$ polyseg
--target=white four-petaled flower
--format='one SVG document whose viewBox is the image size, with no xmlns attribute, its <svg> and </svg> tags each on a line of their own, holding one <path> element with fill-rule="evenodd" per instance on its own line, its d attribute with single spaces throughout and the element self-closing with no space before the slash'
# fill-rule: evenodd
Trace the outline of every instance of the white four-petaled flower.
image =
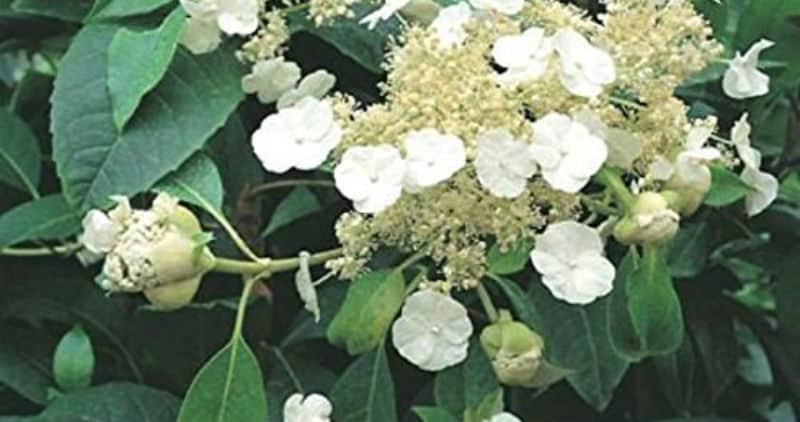
<svg viewBox="0 0 800 422">
<path fill-rule="evenodd" d="M 292 89 L 300 78 L 301 74 L 301 70 L 297 64 L 290 61 L 286 61 L 281 57 L 271 59 L 258 61 L 253 67 L 251 73 L 242 78 L 242 88 L 245 93 L 251 94 L 256 93 L 260 102 L 267 104 L 274 102 L 279 99 L 282 95 Z"/>
<path fill-rule="evenodd" d="M 456 136 L 442 133 L 434 129 L 428 128 L 408 133 L 404 139 L 404 145 L 406 152 L 406 175 L 404 181 L 404 188 L 410 192 L 416 192 L 439 183 L 447 179 L 464 166 L 466 162 L 466 152 L 462 140 Z"/>
<path fill-rule="evenodd" d="M 462 362 L 467 356 L 469 341 L 473 328 L 465 307 L 459 302 L 447 295 L 429 290 L 423 290 L 412 294 L 406 299 L 401 315 L 394 323 L 392 329 L 392 338 L 394 346 L 403 357 L 423 370 L 438 371 Z"/>
<path fill-rule="evenodd" d="M 257 31 L 259 24 L 259 15 L 260 11 L 259 0 L 217 0 L 218 12 L 216 17 L 219 28 L 225 33 L 229 35 L 247 35 Z"/>
<path fill-rule="evenodd" d="M 626 169 L 630 169 L 633 165 L 634 161 L 641 155 L 643 149 L 643 145 L 641 141 L 623 129 L 608 127 L 600 118 L 597 114 L 587 109 L 584 109 L 574 114 L 573 119 L 586 127 L 593 135 L 604 140 L 607 146 L 608 152 L 607 162 L 612 165 Z"/>
<path fill-rule="evenodd" d="M 297 393 L 292 395 L 286 400 L 283 410 L 283 418 L 284 422 L 330 422 L 333 409 L 331 402 L 321 394 L 311 394 L 305 397 L 301 394 Z"/>
<path fill-rule="evenodd" d="M 540 119 L 533 123 L 533 141 L 530 147 L 531 154 L 539 165 L 544 179 L 555 189 L 570 193 L 578 192 L 588 183 L 591 177 L 601 168 L 607 157 L 609 151 L 604 141 L 596 136 L 592 135 L 585 126 L 565 115 L 557 113 L 549 113 Z"/>
<path fill-rule="evenodd" d="M 342 156 L 340 162 L 334 170 L 334 176 L 336 187 L 344 196 L 353 201 L 354 207 L 359 213 L 376 214 L 395 203 L 401 194 L 407 165 L 395 147 L 388 145 L 378 145 L 376 146 L 358 146 L 349 148 Z"/>
<path fill-rule="evenodd" d="M 726 95 L 735 99 L 745 99 L 765 95 L 769 90 L 769 76 L 758 70 L 757 67 L 760 53 L 765 50 L 775 45 L 775 43 L 769 40 L 763 39 L 754 44 L 744 55 L 737 51 L 735 57 L 731 60 L 723 78 L 723 89 Z"/>
<path fill-rule="evenodd" d="M 212 20 L 193 17 L 188 17 L 180 39 L 181 44 L 185 47 L 192 53 L 197 55 L 208 53 L 216 49 L 222 41 L 221 32 L 218 28 L 216 22 Z"/>
<path fill-rule="evenodd" d="M 583 35 L 572 29 L 561 29 L 554 35 L 554 48 L 559 54 L 561 65 L 561 80 L 566 89 L 574 95 L 590 98 L 596 97 L 601 93 L 604 86 L 613 82 L 616 78 L 616 72 L 613 60 L 609 54 L 604 50 L 591 44 Z"/>
<path fill-rule="evenodd" d="M 744 113 L 734 125 L 731 131 L 731 139 L 742 162 L 747 167 L 752 167 L 756 168 L 760 167 L 761 155 L 759 151 L 751 146 L 750 135 L 752 129 L 748 121 L 749 114 Z"/>
<path fill-rule="evenodd" d="M 603 242 L 598 232 L 594 229 L 574 221 L 565 221 L 552 224 L 540 235 L 536 238 L 536 247 L 529 253 L 534 266 L 541 275 L 543 284 L 548 288 L 555 298 L 574 304 L 588 304 L 612 291 L 615 274 L 615 266 L 605 258 L 603 251 Z"/>
<path fill-rule="evenodd" d="M 481 133 L 477 139 L 477 150 L 474 162 L 478 179 L 482 186 L 495 196 L 506 198 L 513 198 L 519 196 L 524 190 L 528 180 L 537 170 L 536 163 L 526 143 L 515 139 L 507 129 L 497 128 Z"/>
<path fill-rule="evenodd" d="M 466 40 L 467 36 L 464 26 L 468 23 L 472 16 L 472 11 L 468 4 L 464 2 L 459 3 L 446 7 L 440 10 L 437 16 L 431 24 L 431 28 L 433 29 L 439 40 L 441 48 L 449 48 L 461 44 Z"/>
<path fill-rule="evenodd" d="M 745 113 L 735 124 L 731 132 L 731 139 L 744 166 L 740 179 L 753 189 L 745 198 L 745 207 L 749 216 L 754 216 L 762 212 L 777 198 L 779 187 L 779 182 L 775 176 L 760 170 L 762 158 L 760 152 L 751 145 L 750 137 L 751 127 L 747 120 L 749 116 Z"/>
<path fill-rule="evenodd" d="M 514 15 L 520 12 L 524 6 L 524 0 L 469 0 L 473 7 L 479 10 L 489 10 L 498 12 L 505 15 Z"/>
<path fill-rule="evenodd" d="M 203 54 L 214 50 L 221 43 L 221 32 L 231 35 L 248 35 L 258 30 L 260 9 L 259 0 L 179 0 L 189 17 L 181 37 L 181 43 L 189 49 L 193 54 Z"/>
<path fill-rule="evenodd" d="M 257 156 L 266 170 L 276 173 L 283 173 L 292 168 L 303 170 L 311 170 L 322 164 L 330 152 L 339 142 L 342 136 L 342 130 L 339 124 L 335 121 L 330 104 L 307 96 L 293 107 L 283 109 L 265 118 L 260 127 L 252 136 L 252 145 Z"/>
<path fill-rule="evenodd" d="M 546 71 L 550 57 L 554 51 L 552 38 L 545 35 L 545 30 L 535 26 L 527 29 L 520 34 L 503 36 L 497 39 L 492 49 L 492 56 L 495 62 L 506 69 L 497 76 L 498 83 L 503 87 L 512 88 L 524 83 L 537 79 Z"/>
<path fill-rule="evenodd" d="M 296 87 L 289 90 L 281 95 L 276 104 L 278 109 L 290 107 L 306 97 L 313 97 L 319 99 L 323 98 L 335 85 L 336 79 L 334 75 L 323 69 L 320 69 L 305 76 Z"/>
</svg>

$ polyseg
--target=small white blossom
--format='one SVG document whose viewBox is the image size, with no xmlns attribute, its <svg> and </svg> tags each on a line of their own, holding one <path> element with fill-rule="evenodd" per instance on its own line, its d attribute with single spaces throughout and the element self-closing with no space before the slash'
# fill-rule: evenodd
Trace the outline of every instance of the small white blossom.
<svg viewBox="0 0 800 422">
<path fill-rule="evenodd" d="M 283 410 L 283 418 L 284 422 L 330 422 L 333 409 L 331 402 L 324 396 L 320 394 L 311 394 L 305 397 L 301 394 L 297 393 L 292 395 L 286 400 Z"/>
<path fill-rule="evenodd" d="M 573 119 L 582 124 L 594 135 L 599 138 L 604 140 L 608 148 L 608 155 L 607 162 L 612 165 L 620 167 L 625 169 L 629 169 L 633 166 L 633 162 L 641 155 L 643 148 L 642 142 L 625 130 L 609 127 L 605 125 L 597 114 L 587 109 L 584 109 L 573 115 Z"/>
<path fill-rule="evenodd" d="M 205 20 L 215 20 L 218 10 L 218 0 L 180 0 L 181 5 L 190 17 Z"/>
<path fill-rule="evenodd" d="M 477 150 L 474 163 L 479 181 L 483 187 L 496 196 L 504 198 L 513 198 L 519 196 L 524 190 L 528 180 L 537 170 L 536 162 L 528 149 L 528 144 L 513 138 L 512 134 L 506 129 L 497 128 L 481 133 L 477 139 Z"/>
<path fill-rule="evenodd" d="M 112 196 L 111 199 L 117 203 L 116 207 L 107 213 L 97 209 L 93 209 L 88 212 L 82 222 L 83 232 L 78 239 L 88 251 L 93 255 L 101 257 L 113 248 L 124 228 L 125 221 L 131 216 L 132 210 L 128 198 L 123 196 Z"/>
<path fill-rule="evenodd" d="M 305 76 L 296 88 L 291 89 L 279 97 L 276 108 L 281 109 L 292 106 L 305 97 L 313 97 L 321 100 L 335 85 L 336 79 L 334 75 L 323 69 L 321 69 Z"/>
<path fill-rule="evenodd" d="M 195 50 L 206 52 L 213 50 L 212 46 L 214 39 L 219 45 L 219 32 L 221 31 L 229 35 L 247 35 L 257 31 L 259 24 L 259 15 L 260 11 L 259 0 L 181 0 L 180 2 L 184 9 L 190 17 L 184 35 L 184 42 L 190 50 L 196 54 Z M 200 48 L 204 45 L 211 50 Z"/>
<path fill-rule="evenodd" d="M 469 0 L 473 7 L 479 10 L 489 10 L 498 12 L 502 14 L 511 16 L 520 12 L 524 6 L 524 0 Z"/>
<path fill-rule="evenodd" d="M 228 35 L 248 35 L 256 31 L 259 25 L 259 15 L 260 11 L 259 0 L 218 0 L 218 7 L 217 22 L 220 29 Z"/>
<path fill-rule="evenodd" d="M 723 89 L 726 95 L 735 99 L 745 99 L 764 95 L 768 93 L 769 89 L 769 76 L 758 70 L 757 67 L 760 53 L 766 49 L 770 48 L 776 44 L 770 40 L 762 39 L 756 43 L 743 55 L 737 51 L 735 57 L 731 60 L 723 78 Z"/>
<path fill-rule="evenodd" d="M 492 56 L 497 64 L 507 69 L 498 75 L 497 80 L 500 85 L 507 88 L 512 88 L 539 78 L 546 70 L 553 52 L 553 39 L 545 35 L 545 30 L 538 27 L 530 27 L 520 34 L 503 36 L 496 41 L 492 49 Z"/>
<path fill-rule="evenodd" d="M 303 170 L 311 170 L 322 164 L 330 152 L 339 142 L 342 136 L 342 130 L 339 124 L 335 121 L 330 104 L 308 96 L 292 107 L 284 109 L 265 118 L 260 127 L 252 136 L 252 143 L 255 153 L 266 170 L 276 173 L 283 173 L 292 168 Z"/>
<path fill-rule="evenodd" d="M 439 40 L 441 48 L 449 48 L 456 45 L 460 45 L 467 39 L 467 34 L 464 27 L 470 20 L 472 16 L 472 11 L 468 4 L 464 2 L 446 7 L 440 10 L 437 16 L 431 24 L 431 28 L 433 29 Z"/>
<path fill-rule="evenodd" d="M 186 22 L 180 38 L 180 43 L 192 53 L 196 55 L 204 54 L 214 51 L 222 41 L 221 32 L 214 21 L 193 17 L 189 17 Z"/>
<path fill-rule="evenodd" d="M 751 131 L 751 127 L 748 121 L 748 114 L 744 113 L 741 117 L 735 124 L 731 132 L 731 140 L 736 148 L 737 153 L 746 167 L 759 168 L 761 160 L 761 155 L 759 151 L 751 146 L 750 135 Z"/>
<path fill-rule="evenodd" d="M 741 180 L 751 187 L 752 191 L 745 197 L 745 206 L 748 216 L 752 217 L 764 211 L 777 197 L 779 189 L 779 182 L 777 178 L 771 174 L 761 171 L 756 167 L 745 167 L 741 175 Z"/>
<path fill-rule="evenodd" d="M 300 297 L 304 304 L 304 308 L 313 314 L 316 324 L 320 319 L 320 311 L 317 293 L 311 276 L 309 260 L 311 255 L 305 251 L 299 253 L 299 263 L 297 272 L 295 274 L 295 287 Z"/>
<path fill-rule="evenodd" d="M 251 94 L 256 93 L 260 102 L 267 104 L 274 102 L 285 93 L 292 89 L 300 78 L 301 74 L 301 70 L 296 63 L 290 61 L 286 61 L 281 57 L 271 59 L 258 61 L 252 68 L 252 72 L 242 78 L 242 88 L 245 93 Z"/>
<path fill-rule="evenodd" d="M 616 75 L 615 65 L 610 55 L 604 50 L 592 45 L 583 35 L 571 29 L 560 29 L 554 37 L 554 46 L 560 57 L 561 63 L 561 80 L 566 89 L 574 95 L 590 98 L 598 96 L 602 91 L 604 86 L 614 82 Z"/>
<path fill-rule="evenodd" d="M 467 356 L 469 341 L 473 328 L 465 307 L 459 302 L 447 295 L 429 290 L 422 290 L 411 295 L 406 299 L 401 315 L 394 323 L 392 329 L 393 344 L 401 356 L 420 368 L 429 371 L 438 371 L 462 362 Z"/>
<path fill-rule="evenodd" d="M 334 176 L 336 187 L 344 196 L 353 201 L 355 209 L 360 213 L 376 214 L 395 203 L 401 194 L 406 168 L 405 162 L 397 149 L 389 145 L 379 145 L 377 146 L 363 146 L 351 147 L 343 154 L 340 162 L 334 170 Z"/>
<path fill-rule="evenodd" d="M 396 13 L 406 6 L 411 0 L 386 0 L 384 4 L 378 9 L 362 18 L 358 23 L 367 25 L 368 29 L 372 30 L 380 21 L 384 21 L 389 19 Z"/>
<path fill-rule="evenodd" d="M 598 298 L 606 295 L 612 290 L 616 267 L 604 257 L 602 240 L 597 230 L 574 221 L 566 221 L 549 225 L 545 232 L 536 238 L 536 245 L 530 256 L 535 268 L 542 276 L 542 281 L 555 298 L 574 304 L 589 304 Z"/>
<path fill-rule="evenodd" d="M 608 155 L 608 150 L 603 140 L 591 134 L 585 126 L 565 115 L 552 112 L 533 123 L 533 142 L 530 146 L 530 151 L 541 168 L 544 179 L 555 189 L 570 193 L 578 192 L 588 183 L 590 179 L 602 166 Z"/>
<path fill-rule="evenodd" d="M 523 422 L 519 418 L 512 414 L 508 412 L 502 412 L 491 417 L 487 422 Z"/>
<path fill-rule="evenodd" d="M 404 145 L 406 152 L 406 175 L 404 181 L 404 187 L 411 192 L 418 192 L 423 188 L 435 185 L 449 178 L 466 164 L 466 152 L 462 140 L 456 136 L 441 133 L 434 129 L 428 128 L 408 133 L 404 139 Z"/>
<path fill-rule="evenodd" d="M 705 146 L 713 131 L 713 128 L 701 127 L 694 127 L 689 132 L 684 150 L 678 154 L 675 166 L 675 170 L 682 181 L 701 187 L 710 186 L 711 180 L 710 170 L 708 169 L 707 164 L 720 158 L 721 154 L 719 150 L 713 147 Z"/>
</svg>

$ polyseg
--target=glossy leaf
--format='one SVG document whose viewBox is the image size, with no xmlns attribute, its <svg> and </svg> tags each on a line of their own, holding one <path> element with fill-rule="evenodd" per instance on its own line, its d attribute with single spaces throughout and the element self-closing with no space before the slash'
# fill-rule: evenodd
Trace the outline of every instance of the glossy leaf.
<svg viewBox="0 0 800 422">
<path fill-rule="evenodd" d="M 312 191 L 304 187 L 297 187 L 281 201 L 273 213 L 266 228 L 263 231 L 262 236 L 266 237 L 283 227 L 287 226 L 300 219 L 320 211 L 322 209 L 322 205 Z"/>
<path fill-rule="evenodd" d="M 93 20 L 125 17 L 145 14 L 159 9 L 173 3 L 173 0 L 139 0 L 135 1 L 125 0 L 111 0 L 94 9 L 90 18 Z"/>
<path fill-rule="evenodd" d="M 16 187 L 26 192 L 36 192 L 39 184 L 41 165 L 41 154 L 38 141 L 30 127 L 20 118 L 5 109 L 0 109 L 0 182 L 6 183 Z"/>
<path fill-rule="evenodd" d="M 204 208 L 218 211 L 222 209 L 223 195 L 223 188 L 220 175 L 213 161 L 202 153 L 196 153 L 175 171 L 166 177 L 156 185 L 155 190 L 164 191 L 182 200 Z"/>
<path fill-rule="evenodd" d="M 12 246 L 18 243 L 35 239 L 50 240 L 57 239 L 71 235 L 80 230 L 80 218 L 69 206 L 62 195 L 50 195 L 18 206 L 0 216 L 0 247 Z"/>
<path fill-rule="evenodd" d="M 734 203 L 744 198 L 752 189 L 746 184 L 734 173 L 720 166 L 711 166 L 712 180 L 712 185 L 705 200 L 706 205 L 718 207 L 726 206 Z"/>
<path fill-rule="evenodd" d="M 332 420 L 339 422 L 397 422 L 397 417 L 394 382 L 388 365 L 386 353 L 382 342 L 381 347 L 360 357 L 348 367 L 333 387 L 330 394 L 334 412 Z"/>
<path fill-rule="evenodd" d="M 415 414 L 420 418 L 421 422 L 458 422 L 458 419 L 450 414 L 446 409 L 438 407 L 420 406 L 412 409 Z"/>
<path fill-rule="evenodd" d="M 95 360 L 93 348 L 89 337 L 80 325 L 76 325 L 63 336 L 56 349 L 53 360 L 53 372 L 56 383 L 63 390 L 69 392 L 85 389 L 89 387 L 94 372 Z"/>
</svg>

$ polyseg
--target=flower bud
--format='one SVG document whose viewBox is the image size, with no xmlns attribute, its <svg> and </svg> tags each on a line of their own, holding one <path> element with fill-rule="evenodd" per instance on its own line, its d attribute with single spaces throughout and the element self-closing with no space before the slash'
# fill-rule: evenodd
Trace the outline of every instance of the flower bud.
<svg viewBox="0 0 800 422">
<path fill-rule="evenodd" d="M 711 173 L 707 166 L 701 165 L 691 167 L 691 171 L 683 171 L 679 170 L 675 172 L 665 186 L 665 188 L 672 192 L 677 201 L 670 201 L 682 216 L 687 217 L 693 215 L 703 203 L 707 194 L 711 187 L 712 181 Z"/>
<path fill-rule="evenodd" d="M 653 245 L 660 245 L 673 238 L 679 227 L 680 216 L 670 208 L 670 204 L 663 195 L 653 192 L 646 192 L 639 195 L 629 214 L 617 223 L 614 230 L 614 235 L 617 240 L 624 244 Z"/>
<path fill-rule="evenodd" d="M 506 311 L 501 311 L 501 317 L 499 321 L 485 328 L 481 334 L 480 338 L 482 346 L 490 358 L 497 377 L 502 383 L 513 386 L 533 387 L 538 385 L 538 371 L 543 359 L 543 354 L 544 343 L 541 337 L 522 323 L 511 320 L 510 314 Z"/>
<path fill-rule="evenodd" d="M 400 14 L 405 18 L 414 23 L 418 23 L 426 25 L 432 22 L 437 16 L 441 7 L 434 0 L 412 0 L 400 10 Z"/>
</svg>

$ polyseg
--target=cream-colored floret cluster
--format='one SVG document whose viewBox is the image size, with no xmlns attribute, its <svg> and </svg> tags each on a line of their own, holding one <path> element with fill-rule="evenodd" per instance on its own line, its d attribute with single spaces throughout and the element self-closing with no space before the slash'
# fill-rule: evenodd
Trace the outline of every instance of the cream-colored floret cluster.
<svg viewBox="0 0 800 422">
<path fill-rule="evenodd" d="M 352 7 L 356 2 L 356 0 L 310 0 L 309 15 L 315 25 L 319 26 L 327 24 L 338 18 L 353 18 L 355 15 Z"/>
<path fill-rule="evenodd" d="M 272 10 L 263 14 L 260 29 L 242 45 L 237 55 L 240 60 L 256 63 L 262 60 L 273 58 L 282 54 L 282 46 L 290 39 L 290 32 L 287 24 L 280 10 Z"/>
</svg>

